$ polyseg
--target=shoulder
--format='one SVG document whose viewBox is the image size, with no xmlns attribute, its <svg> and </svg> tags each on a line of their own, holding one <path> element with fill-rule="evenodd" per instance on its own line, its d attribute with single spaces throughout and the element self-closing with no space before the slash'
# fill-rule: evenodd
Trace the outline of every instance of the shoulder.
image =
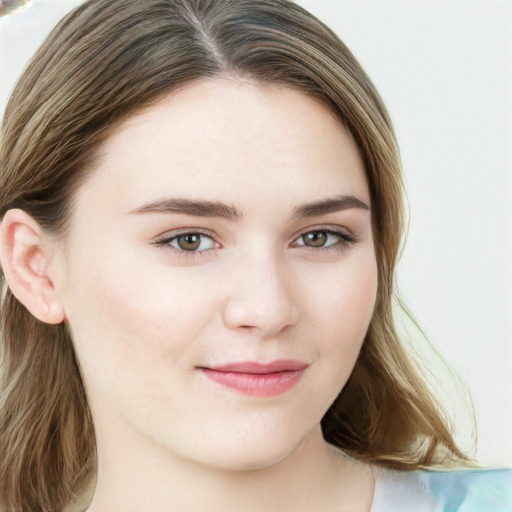
<svg viewBox="0 0 512 512">
<path fill-rule="evenodd" d="M 430 471 L 418 471 L 402 472 L 378 469 L 376 473 L 376 481 L 374 497 L 371 512 L 403 512 L 412 510 L 412 505 L 415 512 L 512 512 L 512 470 L 506 469 L 449 471 L 438 472 Z"/>
</svg>

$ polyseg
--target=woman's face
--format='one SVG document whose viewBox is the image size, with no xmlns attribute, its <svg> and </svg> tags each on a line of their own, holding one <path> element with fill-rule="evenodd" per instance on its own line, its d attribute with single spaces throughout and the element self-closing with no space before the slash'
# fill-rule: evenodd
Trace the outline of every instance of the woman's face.
<svg viewBox="0 0 512 512">
<path fill-rule="evenodd" d="M 357 357 L 373 311 L 377 285 L 377 273 L 370 218 L 370 198 L 362 162 L 352 137 L 331 112 L 304 95 L 285 88 L 219 80 L 194 83 L 128 120 L 102 147 L 99 165 L 79 190 L 73 208 L 70 233 L 60 254 L 64 261 L 55 284 L 70 327 L 96 427 L 100 457 L 107 446 L 142 446 L 154 452 L 230 469 L 266 467 L 283 459 L 309 438 L 320 435 L 319 422 L 348 379 Z"/>
</svg>

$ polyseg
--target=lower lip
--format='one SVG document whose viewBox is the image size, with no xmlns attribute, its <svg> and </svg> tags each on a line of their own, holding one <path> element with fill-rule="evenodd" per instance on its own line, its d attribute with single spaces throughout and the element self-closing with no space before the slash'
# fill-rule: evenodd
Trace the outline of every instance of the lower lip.
<svg viewBox="0 0 512 512">
<path fill-rule="evenodd" d="M 236 372 L 214 370 L 206 368 L 201 368 L 204 374 L 213 381 L 224 386 L 250 396 L 269 397 L 279 395 L 289 390 L 298 383 L 305 370 L 294 370 L 260 374 Z"/>
</svg>

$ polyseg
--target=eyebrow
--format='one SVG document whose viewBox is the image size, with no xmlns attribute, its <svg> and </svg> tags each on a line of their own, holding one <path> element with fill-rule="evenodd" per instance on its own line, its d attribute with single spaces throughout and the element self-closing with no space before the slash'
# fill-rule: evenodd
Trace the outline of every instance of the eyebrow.
<svg viewBox="0 0 512 512">
<path fill-rule="evenodd" d="M 295 209 L 293 214 L 293 218 L 308 218 L 327 214 L 354 208 L 369 211 L 370 209 L 368 205 L 361 200 L 351 195 L 343 195 L 323 200 L 317 201 L 300 206 Z"/>
<path fill-rule="evenodd" d="M 216 201 L 198 200 L 179 198 L 167 198 L 148 203 L 128 213 L 135 214 L 162 213 L 168 214 L 172 213 L 203 217 L 217 217 L 226 219 L 232 221 L 240 220 L 243 216 L 241 210 L 235 206 Z M 296 219 L 309 218 L 354 208 L 369 211 L 370 209 L 368 205 L 354 196 L 350 195 L 342 195 L 309 203 L 296 207 L 293 212 L 292 217 Z"/>
<path fill-rule="evenodd" d="M 130 212 L 138 214 L 155 213 L 173 213 L 204 217 L 218 217 L 234 221 L 238 220 L 242 217 L 242 213 L 238 208 L 219 202 L 203 200 L 197 200 L 178 198 L 168 198 L 148 203 Z"/>
</svg>

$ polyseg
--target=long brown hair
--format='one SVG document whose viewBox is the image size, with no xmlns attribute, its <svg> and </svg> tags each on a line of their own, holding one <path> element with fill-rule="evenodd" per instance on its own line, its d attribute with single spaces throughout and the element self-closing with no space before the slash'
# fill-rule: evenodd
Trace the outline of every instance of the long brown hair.
<svg viewBox="0 0 512 512">
<path fill-rule="evenodd" d="M 328 106 L 352 132 L 364 161 L 371 197 L 375 246 L 379 275 L 376 309 L 350 381 L 321 421 L 326 441 L 370 462 L 400 469 L 443 467 L 468 460 L 456 446 L 444 417 L 396 334 L 392 310 L 395 298 L 394 274 L 403 233 L 402 181 L 399 154 L 390 119 L 376 89 L 349 50 L 331 30 L 296 4 L 284 0 L 89 0 L 64 18 L 41 46 L 16 86 L 5 111 L 1 144 L 0 217 L 13 207 L 25 210 L 46 230 L 64 237 L 75 191 L 93 170 L 98 147 L 123 120 L 191 81 L 213 77 L 236 77 L 293 88 Z M 64 325 L 50 326 L 35 319 L 14 297 L 2 276 L 1 331 L 1 476 L 3 511 L 60 511 L 94 467 L 95 455 L 94 431 L 69 332 Z"/>
</svg>

